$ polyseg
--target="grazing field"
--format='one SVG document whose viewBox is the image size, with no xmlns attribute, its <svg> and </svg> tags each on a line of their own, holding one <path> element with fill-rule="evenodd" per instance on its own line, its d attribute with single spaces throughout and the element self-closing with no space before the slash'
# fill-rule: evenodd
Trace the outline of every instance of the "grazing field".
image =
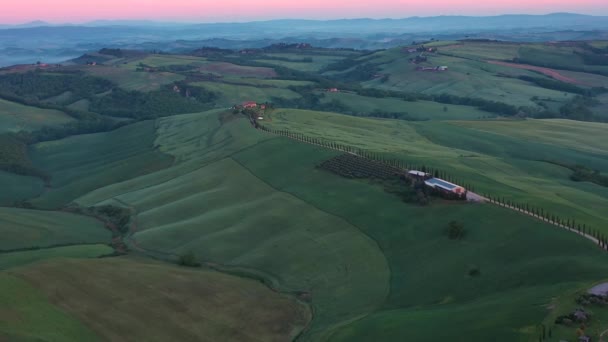
<svg viewBox="0 0 608 342">
<path fill-rule="evenodd" d="M 95 333 L 75 318 L 50 303 L 45 294 L 31 285 L 27 281 L 0 271 L 0 340 L 11 341 L 102 341 Z"/>
<path fill-rule="evenodd" d="M 31 131 L 46 127 L 59 126 L 67 123 L 73 121 L 71 117 L 64 113 L 57 110 L 43 109 L 35 107 L 27 106 L 21 104 L 0 99 L 0 133 L 8 132 Z"/>
<path fill-rule="evenodd" d="M 579 164 L 606 172 L 608 168 L 608 152 L 602 139 L 592 139 L 598 136 L 602 136 L 603 126 L 584 122 L 558 120 L 498 121 L 419 122 L 413 123 L 397 120 L 381 120 L 365 118 L 355 118 L 332 113 L 292 110 L 276 110 L 272 116 L 272 121 L 264 124 L 275 129 L 283 129 L 372 151 L 382 152 L 391 157 L 404 160 L 410 163 L 443 169 L 463 183 L 472 184 L 478 193 L 487 193 L 547 210 L 554 214 L 567 213 L 569 218 L 604 231 L 608 217 L 604 210 L 608 205 L 608 188 L 586 182 L 575 182 L 569 179 L 572 172 L 566 168 L 551 164 L 545 161 L 564 163 L 572 165 Z"/>
<path fill-rule="evenodd" d="M 100 256 L 112 254 L 115 251 L 110 246 L 102 244 L 96 244 L 94 245 L 78 245 L 29 250 L 4 253 L 0 253 L 0 270 L 2 270 L 24 265 L 43 260 L 46 260 L 56 258 L 96 258 Z"/>
<path fill-rule="evenodd" d="M 220 98 L 216 102 L 217 104 L 224 107 L 229 107 L 247 101 L 255 101 L 259 103 L 270 102 L 275 98 L 292 99 L 300 97 L 298 93 L 288 89 L 272 88 L 266 88 L 251 86 L 232 85 L 230 84 L 215 82 L 195 82 L 190 84 L 204 89 L 221 94 Z"/>
<path fill-rule="evenodd" d="M 355 113 L 372 113 L 376 111 L 387 112 L 402 113 L 407 114 L 408 119 L 415 120 L 447 120 L 470 119 L 476 119 L 496 116 L 495 114 L 483 111 L 473 107 L 456 105 L 444 104 L 428 101 L 421 101 L 409 102 L 394 98 L 375 98 L 346 93 L 326 93 L 321 102 L 328 103 L 332 101 L 337 101 L 346 106 Z"/>
<path fill-rule="evenodd" d="M 145 91 L 143 92 L 158 90 L 163 85 L 170 84 L 185 79 L 185 76 L 180 75 L 168 72 L 151 72 L 128 70 L 125 68 L 109 66 L 90 66 L 83 69 L 89 75 L 106 79 L 116 84 L 123 89 L 130 90 Z"/>
<path fill-rule="evenodd" d="M 46 247 L 58 245 L 92 243 L 110 243 L 111 234 L 102 223 L 92 218 L 61 212 L 40 211 L 14 208 L 0 208 L 0 233 L 3 237 L 0 241 L 0 251 L 9 251 L 20 249 L 38 247 Z"/>
<path fill-rule="evenodd" d="M 155 135 L 154 121 L 144 121 L 109 132 L 75 136 L 59 140 L 36 144 L 31 149 L 30 154 L 33 161 L 36 166 L 51 175 L 51 187 L 39 197 L 32 200 L 34 204 L 43 208 L 57 208 L 69 203 L 73 200 L 82 195 L 105 185 L 116 183 L 164 168 L 172 164 L 172 158 L 156 150 L 154 146 Z"/>
</svg>

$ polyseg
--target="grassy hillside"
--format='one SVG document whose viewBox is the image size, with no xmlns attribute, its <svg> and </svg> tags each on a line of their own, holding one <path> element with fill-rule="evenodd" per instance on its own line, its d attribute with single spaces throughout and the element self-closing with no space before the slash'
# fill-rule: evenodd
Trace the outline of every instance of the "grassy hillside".
<svg viewBox="0 0 608 342">
<path fill-rule="evenodd" d="M 37 264 L 14 270 L 11 274 L 24 280 L 10 280 L 30 283 L 46 296 L 50 302 L 87 326 L 104 340 L 114 340 L 127 338 L 150 341 L 183 340 L 198 340 L 281 341 L 292 340 L 307 324 L 310 319 L 308 307 L 291 297 L 274 292 L 258 282 L 207 270 L 191 270 L 154 262 L 124 258 L 93 260 L 73 260 L 67 259 Z M 55 312 L 49 312 L 49 320 L 60 318 Z M 56 333 L 59 339 L 63 330 L 58 329 Z M 12 299 L 19 304 L 20 296 Z M 84 271 L 88 276 L 81 277 Z"/>
<path fill-rule="evenodd" d="M 0 99 L 0 133 L 8 132 L 31 131 L 39 129 L 48 126 L 59 126 L 67 123 L 73 121 L 71 117 L 64 113 L 56 110 L 42 109 L 35 107 L 28 106 Z"/>
<path fill-rule="evenodd" d="M 8 341 L 33 341 L 37 340 L 58 341 L 102 341 L 99 337 L 89 328 L 71 315 L 51 304 L 44 294 L 26 281 L 15 276 L 0 272 L 0 313 L 2 318 L 0 322 L 0 339 Z"/>
<path fill-rule="evenodd" d="M 35 197 L 36 197 L 44 191 L 44 183 L 40 178 L 17 175 L 16 174 L 0 171 L 0 184 L 2 184 L 3 188 L 2 192 L 0 192 L 0 205 L 11 205 L 16 201 L 20 201 Z"/>
<path fill-rule="evenodd" d="M 37 247 L 45 247 L 64 244 L 99 243 L 109 243 L 112 234 L 104 227 L 102 223 L 92 218 L 60 212 L 39 211 L 13 208 L 0 208 L 0 232 L 3 237 L 0 243 L 0 251 Z"/>
<path fill-rule="evenodd" d="M 177 254 L 192 250 L 203 260 L 258 272 L 280 290 L 310 292 L 315 313 L 312 331 L 318 332 L 369 312 L 382 302 L 388 285 L 388 272 L 383 256 L 372 241 L 343 219 L 337 219 L 290 195 L 276 191 L 231 159 L 222 159 L 237 151 L 249 148 L 268 138 L 252 129 L 245 120 L 239 119 L 205 131 L 205 122 L 217 122 L 217 113 L 180 116 L 163 119 L 159 129 L 159 141 L 165 151 L 174 155 L 179 164 L 167 170 L 125 183 L 121 186 L 109 186 L 77 201 L 86 205 L 94 204 L 95 198 L 106 201 L 98 203 L 121 203 L 137 209 L 139 224 L 134 240 L 140 248 Z M 332 152 L 311 152 L 332 156 Z M 181 131 L 185 125 L 191 130 Z"/>
<path fill-rule="evenodd" d="M 579 164 L 606 172 L 608 165 L 608 156 L 601 139 L 603 127 L 599 124 L 557 120 L 497 121 L 473 121 L 412 123 L 396 120 L 382 120 L 350 117 L 332 113 L 292 110 L 278 110 L 272 116 L 272 121 L 265 124 L 276 129 L 287 129 L 295 132 L 373 151 L 383 152 L 392 157 L 402 159 L 412 164 L 425 165 L 443 169 L 465 184 L 473 184 L 478 192 L 487 193 L 548 210 L 552 213 L 559 214 L 602 230 L 608 217 L 602 208 L 608 206 L 608 188 L 590 183 L 570 181 L 570 169 L 547 163 L 542 160 L 574 165 Z"/>
<path fill-rule="evenodd" d="M 535 326 L 534 320 L 542 320 L 546 311 L 537 305 L 549 302 L 552 297 L 570 286 L 573 280 L 601 278 L 606 269 L 605 261 L 608 256 L 593 244 L 572 234 L 493 206 L 483 205 L 436 203 L 427 208 L 403 204 L 377 186 L 341 178 L 314 169 L 324 156 L 305 152 L 313 148 L 297 143 L 278 140 L 270 140 L 236 155 L 236 159 L 252 172 L 278 189 L 288 192 L 324 211 L 346 219 L 377 242 L 387 259 L 391 273 L 390 294 L 382 307 L 373 314 L 346 327 L 344 331 L 356 330 L 357 335 L 348 335 L 341 340 L 367 340 L 372 337 L 382 340 L 394 340 L 401 336 L 414 336 L 426 341 L 435 341 L 444 333 L 429 333 L 429 327 L 441 324 L 446 336 L 462 336 L 474 331 L 475 340 L 514 341 L 535 337 L 529 328 Z M 460 242 L 449 240 L 445 234 L 447 223 L 452 220 L 462 221 L 467 230 L 467 236 Z M 414 321 L 410 324 L 403 324 L 402 313 L 409 313 Z M 480 276 L 469 276 L 472 267 L 480 269 Z M 484 322 L 467 328 L 465 321 L 480 321 Z M 556 271 L 568 263 L 570 275 L 564 275 L 565 270 Z M 452 324 L 450 318 L 455 312 L 459 314 Z M 438 322 L 429 312 L 438 312 Z M 258 158 L 262 152 L 268 157 Z"/>
<path fill-rule="evenodd" d="M 478 339 L 506 341 L 536 338 L 534 327 L 547 313 L 537 303 L 549 303 L 552 297 L 583 282 L 602 278 L 606 256 L 591 243 L 572 234 L 490 205 L 458 205 L 436 202 L 429 207 L 408 206 L 373 184 L 341 178 L 315 168 L 319 163 L 335 154 L 311 146 L 258 133 L 243 120 L 217 120 L 217 112 L 163 118 L 159 125 L 159 143 L 162 150 L 175 156 L 177 164 L 169 169 L 98 190 L 78 200 L 82 204 L 109 203 L 129 205 L 138 211 L 138 227 L 131 243 L 161 256 L 165 253 L 179 254 L 192 249 L 201 259 L 261 276 L 278 288 L 310 293 L 315 313 L 312 327 L 305 339 L 331 338 L 340 340 L 377 338 L 389 340 L 404 336 L 424 337 L 436 322 L 445 322 L 446 336 L 469 334 Z M 421 160 L 426 155 L 438 164 L 451 160 L 461 162 L 459 155 L 472 153 L 432 143 L 417 132 L 418 127 L 403 121 L 377 120 L 303 111 L 286 111 L 285 118 L 295 119 L 287 123 L 275 115 L 271 124 L 293 125 L 306 132 L 345 143 L 358 142 L 360 147 L 394 154 L 405 153 Z M 451 241 L 443 234 L 450 219 L 464 222 L 468 236 L 461 242 Z M 499 177 L 495 169 L 509 165 L 497 156 L 479 156 L 492 163 L 472 176 Z M 469 330 L 464 322 L 477 321 L 482 317 L 483 324 Z M 481 276 L 469 276 L 471 268 L 480 269 Z M 570 273 L 557 272 L 555 267 L 565 267 Z M 526 165 L 515 163 L 524 175 Z M 472 172 L 473 168 L 460 165 L 459 169 Z M 456 312 L 459 318 L 450 323 Z"/>
<path fill-rule="evenodd" d="M 51 187 L 40 196 L 32 200 L 35 205 L 45 208 L 58 208 L 68 203 L 82 195 L 105 185 L 116 183 L 164 168 L 172 164 L 172 158 L 156 150 L 154 144 L 155 130 L 153 121 L 146 121 L 127 126 L 111 132 L 75 136 L 59 140 L 41 143 L 32 146 L 30 154 L 35 166 L 47 172 L 51 177 Z"/>
<path fill-rule="evenodd" d="M 459 96 L 479 98 L 506 103 L 517 106 L 537 106 L 531 98 L 535 97 L 561 103 L 567 101 L 573 94 L 542 88 L 516 78 L 520 76 L 539 76 L 533 72 L 504 66 L 489 64 L 484 61 L 481 61 L 430 53 L 427 61 L 418 66 L 448 66 L 449 70 L 442 72 L 432 72 L 416 71 L 416 65 L 409 63 L 410 56 L 399 49 L 395 49 L 375 54 L 369 62 L 376 65 L 379 69 L 379 73 L 389 75 L 387 80 L 379 79 L 370 80 L 363 84 L 368 87 L 428 94 L 440 94 L 444 93 Z"/>
</svg>

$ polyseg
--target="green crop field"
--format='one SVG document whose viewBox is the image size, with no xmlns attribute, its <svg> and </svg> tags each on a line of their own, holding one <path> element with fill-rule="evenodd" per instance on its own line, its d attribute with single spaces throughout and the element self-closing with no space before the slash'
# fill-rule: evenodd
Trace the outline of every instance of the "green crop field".
<svg viewBox="0 0 608 342">
<path fill-rule="evenodd" d="M 222 107 L 229 107 L 247 101 L 255 101 L 259 103 L 270 102 L 274 98 L 294 99 L 300 97 L 300 95 L 288 89 L 272 88 L 264 88 L 252 86 L 245 86 L 214 82 L 193 82 L 192 85 L 205 88 L 206 89 L 221 94 L 220 98 L 215 102 Z"/>
<path fill-rule="evenodd" d="M 337 101 L 348 107 L 355 113 L 370 113 L 377 111 L 404 113 L 410 118 L 414 120 L 445 120 L 474 119 L 490 117 L 494 117 L 497 115 L 480 110 L 474 107 L 444 104 L 428 101 L 422 101 L 410 102 L 392 98 L 375 98 L 346 93 L 326 93 L 321 102 L 328 103 L 332 101 Z"/>
<path fill-rule="evenodd" d="M 78 245 L 39 249 L 4 253 L 0 253 L 0 270 L 2 270 L 35 262 L 55 258 L 95 258 L 104 255 L 112 254 L 114 251 L 110 246 L 101 244 L 96 244 L 94 245 Z"/>
<path fill-rule="evenodd" d="M 73 121 L 71 117 L 64 113 L 57 110 L 52 110 L 22 105 L 17 103 L 0 99 L 0 133 L 7 132 L 30 131 L 39 129 L 46 126 L 58 126 Z"/>
<path fill-rule="evenodd" d="M 76 260 L 66 259 L 34 264 L 27 267 L 11 270 L 11 276 L 0 275 L 0 286 L 9 290 L 9 294 L 21 295 L 10 299 L 0 295 L 1 302 L 7 301 L 18 309 L 8 306 L 18 313 L 28 298 L 32 305 L 27 307 L 47 314 L 49 323 L 68 317 L 79 320 L 91 330 L 80 331 L 80 339 L 67 335 L 71 330 L 56 329 L 54 340 L 115 340 L 124 338 L 126 333 L 135 340 L 196 340 L 283 341 L 293 339 L 310 320 L 310 313 L 305 305 L 288 296 L 273 292 L 258 282 L 207 270 L 191 270 L 144 260 L 121 258 L 108 258 L 93 260 Z M 46 326 L 33 320 L 42 318 L 28 312 L 24 312 L 34 317 L 27 317 L 36 328 L 16 331 L 20 333 L 39 330 L 42 337 Z M 4 327 L 0 322 L 0 334 L 6 331 L 11 334 L 11 326 Z M 40 297 L 42 292 L 55 307 Z M 149 324 L 152 320 L 160 324 Z M 85 273 L 86 277 L 78 276 Z"/>
<path fill-rule="evenodd" d="M 0 232 L 3 237 L 0 241 L 0 251 L 39 247 L 45 247 L 64 244 L 101 243 L 110 243 L 111 234 L 102 223 L 92 218 L 61 212 L 55 212 L 9 208 L 0 208 Z"/>
<path fill-rule="evenodd" d="M 31 156 L 35 165 L 51 175 L 51 186 L 46 192 L 32 201 L 35 205 L 45 208 L 57 208 L 69 203 L 78 197 L 88 192 L 105 185 L 116 183 L 170 166 L 172 162 L 172 158 L 156 150 L 153 143 L 156 137 L 153 121 L 146 121 L 127 126 L 111 132 L 76 136 L 54 141 L 41 143 L 34 145 L 31 150 Z"/>
<path fill-rule="evenodd" d="M 488 193 L 521 203 L 543 208 L 555 214 L 568 213 L 567 217 L 601 230 L 606 229 L 603 223 L 608 219 L 605 209 L 608 205 L 608 188 L 585 182 L 574 182 L 569 179 L 571 171 L 563 167 L 547 163 L 542 160 L 574 165 L 579 164 L 606 172 L 608 168 L 608 155 L 603 140 L 597 140 L 604 128 L 597 124 L 558 120 L 499 121 L 435 122 L 413 123 L 395 120 L 383 120 L 349 117 L 332 113 L 293 110 L 278 110 L 272 114 L 272 121 L 264 124 L 276 129 L 285 129 L 359 148 L 386 153 L 387 155 L 419 165 L 424 164 L 448 171 L 461 182 L 474 185 L 477 192 Z"/>
</svg>

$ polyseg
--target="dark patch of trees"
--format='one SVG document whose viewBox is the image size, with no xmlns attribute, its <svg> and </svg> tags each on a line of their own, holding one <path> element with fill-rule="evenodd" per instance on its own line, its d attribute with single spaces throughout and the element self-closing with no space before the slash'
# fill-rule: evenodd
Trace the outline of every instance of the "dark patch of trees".
<svg viewBox="0 0 608 342">
<path fill-rule="evenodd" d="M 451 221 L 448 223 L 447 230 L 447 234 L 449 239 L 454 240 L 458 240 L 463 239 L 466 233 L 463 223 L 456 221 Z"/>
<path fill-rule="evenodd" d="M 28 147 L 25 141 L 16 134 L 10 133 L 6 133 L 4 134 L 0 134 L 0 170 L 21 175 L 38 177 L 46 181 L 49 181 L 49 176 L 42 171 L 34 167 L 28 155 Z"/>
<path fill-rule="evenodd" d="M 91 99 L 90 109 L 95 112 L 110 116 L 137 119 L 148 119 L 178 114 L 202 111 L 210 108 L 210 102 L 215 99 L 217 95 L 202 88 L 196 87 L 181 87 L 179 92 L 173 91 L 173 86 L 167 86 L 159 90 L 146 93 L 135 91 L 129 91 L 118 88 L 113 89 L 111 93 L 102 97 Z"/>
<path fill-rule="evenodd" d="M 521 80 L 532 83 L 543 88 L 555 90 L 577 94 L 582 95 L 592 95 L 598 92 L 606 91 L 601 88 L 591 89 L 587 89 L 568 83 L 556 80 L 538 77 L 526 76 L 518 76 Z"/>
<path fill-rule="evenodd" d="M 111 82 L 103 79 L 84 75 L 80 73 L 54 73 L 52 74 L 39 71 L 32 71 L 24 73 L 13 73 L 0 75 L 0 96 L 7 97 L 19 98 L 24 102 L 35 102 L 62 94 L 68 91 L 72 92 L 74 101 L 78 99 L 91 97 L 96 94 L 110 90 L 114 86 Z"/>
<path fill-rule="evenodd" d="M 180 266 L 193 267 L 200 267 L 201 265 L 196 256 L 192 251 L 189 251 L 178 256 L 178 260 L 177 262 Z"/>
</svg>

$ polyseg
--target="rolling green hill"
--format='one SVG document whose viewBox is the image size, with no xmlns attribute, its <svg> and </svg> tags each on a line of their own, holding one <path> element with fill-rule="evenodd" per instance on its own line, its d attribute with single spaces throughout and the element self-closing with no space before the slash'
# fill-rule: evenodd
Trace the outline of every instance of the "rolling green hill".
<svg viewBox="0 0 608 342">
<path fill-rule="evenodd" d="M 75 136 L 59 140 L 36 144 L 31 149 L 31 156 L 35 165 L 49 174 L 51 178 L 50 188 L 38 197 L 32 200 L 35 205 L 44 208 L 57 208 L 67 204 L 78 197 L 102 186 L 120 182 L 131 178 L 167 167 L 172 164 L 172 158 L 156 150 L 154 144 L 155 130 L 153 121 L 145 121 L 136 124 L 124 127 L 112 132 Z"/>
<path fill-rule="evenodd" d="M 487 121 L 423 122 L 410 123 L 399 120 L 380 120 L 350 117 L 333 113 L 292 110 L 278 110 L 272 116 L 272 121 L 264 124 L 275 129 L 284 129 L 372 151 L 381 152 L 388 156 L 404 160 L 411 164 L 430 166 L 448 171 L 464 184 L 472 184 L 479 193 L 486 193 L 549 210 L 553 213 L 568 213 L 569 217 L 598 229 L 605 230 L 604 222 L 608 219 L 603 209 L 608 205 L 608 188 L 590 183 L 570 181 L 569 177 L 572 172 L 568 169 L 547 162 L 554 162 L 573 165 L 580 164 L 604 172 L 608 172 L 608 156 L 601 137 L 605 124 L 589 123 L 565 120 Z"/>
<path fill-rule="evenodd" d="M 57 110 L 51 110 L 22 105 L 17 103 L 7 101 L 0 99 L 0 133 L 8 132 L 31 131 L 39 129 L 46 126 L 59 126 L 75 120 L 66 114 Z"/>
<path fill-rule="evenodd" d="M 343 153 L 253 128 L 257 125 L 368 151 L 382 158 L 399 160 L 409 165 L 443 170 L 451 180 L 475 191 L 544 210 L 608 234 L 608 188 L 604 182 L 608 174 L 607 123 L 532 118 L 563 117 L 600 121 L 605 103 L 602 86 L 608 84 L 594 46 L 575 43 L 540 44 L 481 41 L 440 41 L 429 43 L 422 66 L 448 65 L 448 71 L 418 71 L 409 59 L 419 54 L 400 48 L 378 51 L 355 51 L 276 46 L 239 52 L 202 47 L 188 56 L 105 49 L 74 60 L 74 64 L 49 71 L 3 75 L 2 81 L 14 101 L 66 110 L 74 118 L 67 124 L 46 122 L 42 131 L 32 116 L 22 123 L 31 127 L 31 134 L 5 134 L 4 170 L 24 173 L 14 159 L 39 179 L 0 171 L 0 257 L 0 340 L 82 340 L 395 341 L 404 340 L 539 341 L 539 323 L 554 329 L 556 338 L 568 339 L 575 327 L 556 327 L 553 320 L 574 307 L 576 295 L 606 278 L 608 254 L 586 238 L 525 215 L 487 203 L 450 201 L 434 197 L 412 203 L 394 190 L 407 190 L 402 179 L 344 178 L 321 167 Z M 242 101 L 276 102 L 262 113 L 226 109 Z M 593 306 L 596 316 L 588 325 L 597 339 L 608 310 Z M 454 223 L 464 229 L 459 239 L 451 239 L 447 230 Z M 118 230 L 105 220 L 121 220 Z M 86 65 L 87 58 L 98 61 L 97 65 Z M 96 219 L 84 215 L 107 215 Z M 573 67 L 563 71 L 568 60 Z"/>
</svg>

